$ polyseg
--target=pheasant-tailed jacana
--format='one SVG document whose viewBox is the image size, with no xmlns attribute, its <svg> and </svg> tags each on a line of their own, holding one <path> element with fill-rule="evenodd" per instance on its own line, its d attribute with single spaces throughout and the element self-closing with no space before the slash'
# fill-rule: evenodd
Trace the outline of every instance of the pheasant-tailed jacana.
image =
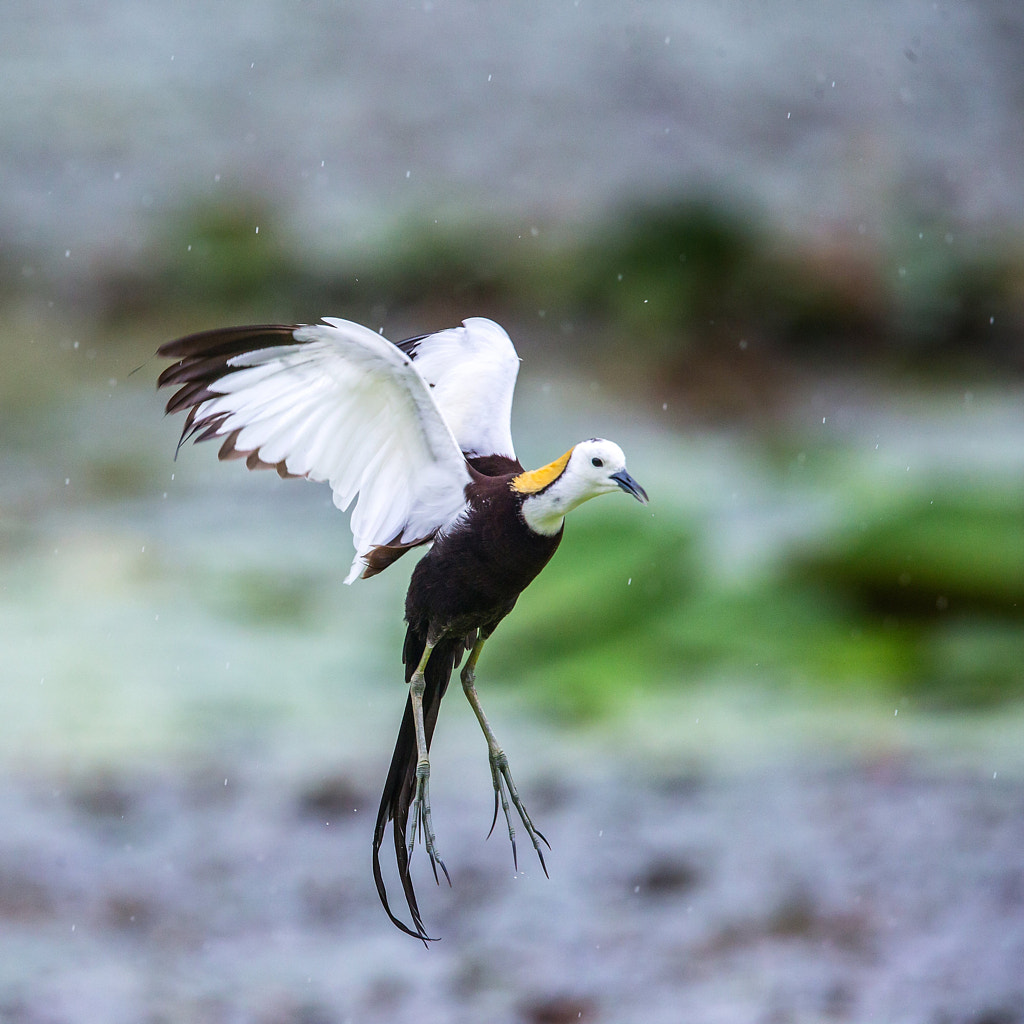
<svg viewBox="0 0 1024 1024">
<path fill-rule="evenodd" d="M 238 327 L 201 332 L 161 346 L 159 355 L 175 360 L 159 377 L 159 385 L 177 387 L 166 408 L 168 413 L 188 410 L 180 441 L 222 438 L 220 459 L 244 458 L 249 468 L 276 468 L 279 474 L 328 482 L 340 510 L 355 502 L 350 522 L 357 553 L 345 583 L 377 574 L 414 546 L 432 544 L 413 571 L 405 605 L 407 629 L 403 653 L 409 696 L 378 812 L 373 843 L 373 874 L 380 898 L 391 921 L 406 933 L 427 941 L 410 874 L 410 856 L 417 836 L 421 834 L 434 872 L 446 872 L 431 823 L 428 752 L 440 704 L 452 673 L 469 650 L 460 681 L 487 740 L 495 801 L 493 826 L 501 806 L 516 856 L 510 803 L 517 811 L 546 872 L 541 844 L 547 843 L 522 804 L 505 755 L 484 715 L 475 686 L 475 670 L 483 644 L 558 548 L 566 513 L 591 497 L 622 490 L 646 504 L 647 494 L 626 471 L 624 453 L 614 442 L 596 438 L 580 442 L 547 466 L 527 472 L 516 458 L 510 431 L 511 403 L 520 360 L 505 330 L 489 319 L 471 318 L 458 327 L 392 344 L 366 326 L 327 317 L 319 325 Z M 378 854 L 389 821 L 393 821 L 397 868 L 413 924 L 407 926 L 390 909 Z"/>
</svg>

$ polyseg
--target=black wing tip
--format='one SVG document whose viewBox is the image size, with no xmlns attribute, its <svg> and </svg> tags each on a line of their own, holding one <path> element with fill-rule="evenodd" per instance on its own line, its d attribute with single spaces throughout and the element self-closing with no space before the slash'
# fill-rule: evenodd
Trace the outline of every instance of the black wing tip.
<svg viewBox="0 0 1024 1024">
<path fill-rule="evenodd" d="M 225 354 L 228 347 L 235 348 L 239 351 L 254 350 L 279 343 L 283 335 L 292 336 L 300 325 L 261 324 L 215 328 L 197 332 L 164 343 L 158 347 L 156 354 L 161 357 L 177 360 L 199 357 L 207 358 L 212 356 Z"/>
<path fill-rule="evenodd" d="M 421 334 L 392 343 L 399 349 L 412 359 L 415 360 L 420 344 L 427 338 L 431 336 L 430 334 Z"/>
<path fill-rule="evenodd" d="M 220 394 L 213 389 L 215 382 L 231 372 L 230 360 L 234 357 L 285 343 L 294 343 L 295 326 L 269 324 L 214 329 L 195 333 L 163 344 L 157 348 L 157 356 L 175 360 L 158 375 L 157 388 L 177 387 L 165 405 L 165 415 L 187 411 L 187 416 L 174 457 L 190 439 L 199 442 L 221 436 L 225 415 L 197 416 L 197 412 L 202 404 Z M 249 468 L 275 468 L 282 477 L 292 476 L 283 463 L 269 465 L 252 452 L 235 450 L 237 432 L 228 437 L 220 452 L 221 459 L 246 457 Z"/>
</svg>

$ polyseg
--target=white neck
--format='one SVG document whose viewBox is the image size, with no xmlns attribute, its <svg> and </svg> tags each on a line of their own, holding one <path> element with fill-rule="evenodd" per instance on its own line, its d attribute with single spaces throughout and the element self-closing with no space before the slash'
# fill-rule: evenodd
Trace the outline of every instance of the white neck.
<svg viewBox="0 0 1024 1024">
<path fill-rule="evenodd" d="M 553 536 L 562 529 L 565 515 L 592 495 L 572 494 L 570 488 L 560 479 L 540 493 L 526 496 L 522 504 L 522 512 L 524 520 L 533 532 L 547 536 Z"/>
</svg>

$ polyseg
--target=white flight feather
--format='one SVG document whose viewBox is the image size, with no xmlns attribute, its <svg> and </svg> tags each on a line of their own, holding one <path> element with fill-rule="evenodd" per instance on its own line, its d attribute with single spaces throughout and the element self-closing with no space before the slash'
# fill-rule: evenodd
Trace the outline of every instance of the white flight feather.
<svg viewBox="0 0 1024 1024">
<path fill-rule="evenodd" d="M 223 436 L 239 430 L 234 446 L 240 451 L 255 451 L 264 463 L 284 463 L 288 472 L 331 484 L 335 504 L 343 511 L 355 500 L 350 523 L 357 553 L 346 582 L 354 580 L 364 568 L 366 555 L 375 545 L 427 539 L 463 511 L 470 476 L 461 448 L 418 367 L 399 349 L 370 329 L 348 321 L 325 317 L 325 323 L 295 329 L 296 344 L 259 350 L 229 359 L 229 372 L 208 387 L 219 394 L 203 403 L 196 412 L 200 418 L 227 414 L 217 433 Z"/>
<path fill-rule="evenodd" d="M 414 358 L 416 367 L 431 387 L 431 393 L 462 450 L 469 455 L 501 454 L 515 459 L 511 430 L 511 415 L 513 395 L 520 362 L 512 342 L 507 333 L 497 323 L 485 318 L 468 318 L 462 327 L 447 329 L 428 336 L 417 342 Z"/>
</svg>

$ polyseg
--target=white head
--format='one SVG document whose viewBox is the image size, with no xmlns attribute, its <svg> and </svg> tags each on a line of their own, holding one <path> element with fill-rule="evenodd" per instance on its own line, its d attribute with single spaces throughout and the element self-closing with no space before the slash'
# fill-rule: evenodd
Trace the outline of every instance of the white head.
<svg viewBox="0 0 1024 1024">
<path fill-rule="evenodd" d="M 513 479 L 512 488 L 525 495 L 522 510 L 527 524 L 537 533 L 552 535 L 561 529 L 565 514 L 589 499 L 599 495 L 622 490 L 646 504 L 648 500 L 645 490 L 626 472 L 625 455 L 616 443 L 596 438 L 579 443 L 554 462 L 540 469 L 521 474 Z"/>
</svg>

